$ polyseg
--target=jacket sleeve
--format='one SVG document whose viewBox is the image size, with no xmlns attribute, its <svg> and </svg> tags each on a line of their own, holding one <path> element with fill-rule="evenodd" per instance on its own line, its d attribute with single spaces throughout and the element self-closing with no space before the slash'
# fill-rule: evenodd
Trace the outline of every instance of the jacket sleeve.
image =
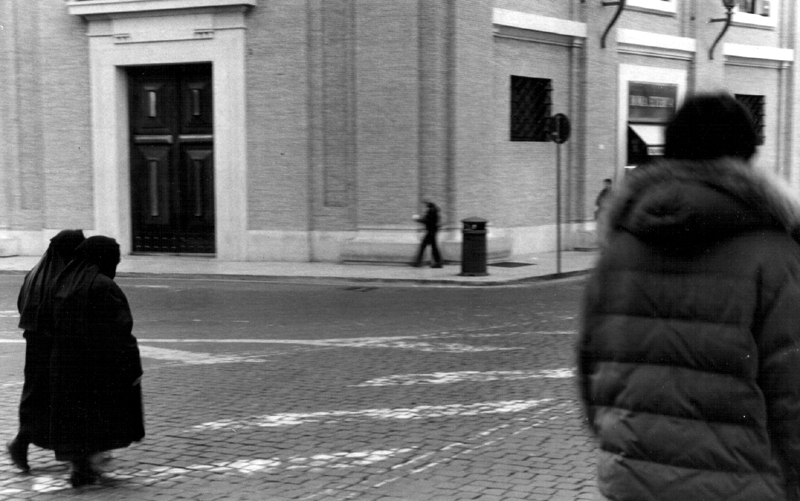
<svg viewBox="0 0 800 501">
<path fill-rule="evenodd" d="M 800 258 L 785 271 L 779 286 L 770 291 L 765 287 L 762 293 L 762 308 L 755 331 L 759 352 L 759 385 L 764 394 L 766 401 L 771 438 L 784 460 L 794 471 L 795 477 L 800 471 Z"/>
<path fill-rule="evenodd" d="M 594 370 L 595 356 L 591 348 L 591 335 L 597 321 L 597 311 L 600 297 L 601 269 L 598 265 L 588 279 L 583 299 L 580 328 L 575 348 L 577 367 L 577 378 L 578 391 L 585 420 L 589 428 L 593 433 L 597 432 L 594 422 L 594 415 L 590 390 L 590 379 Z"/>
</svg>

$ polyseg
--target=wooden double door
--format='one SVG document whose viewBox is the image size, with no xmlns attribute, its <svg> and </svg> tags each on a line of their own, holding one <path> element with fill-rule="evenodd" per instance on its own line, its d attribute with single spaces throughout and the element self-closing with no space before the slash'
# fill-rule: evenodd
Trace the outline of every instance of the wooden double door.
<svg viewBox="0 0 800 501">
<path fill-rule="evenodd" d="M 132 226 L 132 243 L 134 253 L 181 253 L 210 254 L 215 252 L 215 241 L 212 88 L 211 64 L 196 64 L 129 68 L 131 180 Z"/>
</svg>

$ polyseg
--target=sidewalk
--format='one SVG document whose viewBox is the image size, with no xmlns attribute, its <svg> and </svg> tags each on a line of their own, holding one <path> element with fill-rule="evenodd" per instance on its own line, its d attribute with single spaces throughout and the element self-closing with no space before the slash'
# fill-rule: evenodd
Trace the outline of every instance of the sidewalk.
<svg viewBox="0 0 800 501">
<path fill-rule="evenodd" d="M 155 276 L 166 278 L 265 280 L 285 280 L 314 282 L 325 281 L 346 281 L 392 283 L 412 285 L 506 285 L 515 283 L 568 277 L 585 273 L 593 267 L 597 255 L 597 251 L 562 251 L 560 274 L 557 265 L 557 256 L 555 252 L 520 257 L 499 263 L 489 263 L 486 276 L 461 276 L 461 263 L 447 265 L 440 269 L 422 268 L 394 264 L 281 262 L 225 262 L 211 258 L 179 256 L 124 256 L 118 268 L 118 277 Z M 0 274 L 28 272 L 38 261 L 39 256 L 0 257 Z"/>
</svg>

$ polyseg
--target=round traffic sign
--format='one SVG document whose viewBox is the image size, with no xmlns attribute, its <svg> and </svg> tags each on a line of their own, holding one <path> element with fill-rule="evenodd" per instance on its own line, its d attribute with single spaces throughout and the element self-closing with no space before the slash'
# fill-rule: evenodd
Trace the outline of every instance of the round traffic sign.
<svg viewBox="0 0 800 501">
<path fill-rule="evenodd" d="M 568 117 L 562 113 L 558 113 L 550 118 L 549 131 L 551 139 L 558 144 L 561 144 L 565 142 L 569 139 L 571 131 L 571 125 Z"/>
</svg>

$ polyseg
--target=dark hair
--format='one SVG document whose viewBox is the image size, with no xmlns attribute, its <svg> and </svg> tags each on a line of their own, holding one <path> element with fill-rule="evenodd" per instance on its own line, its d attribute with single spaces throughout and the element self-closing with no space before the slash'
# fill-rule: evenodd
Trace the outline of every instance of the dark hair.
<svg viewBox="0 0 800 501">
<path fill-rule="evenodd" d="M 666 129 L 665 158 L 696 160 L 706 160 L 728 156 L 737 157 L 748 160 L 756 153 L 757 136 L 750 113 L 741 103 L 728 93 L 696 94 L 687 99 Z"/>
</svg>

